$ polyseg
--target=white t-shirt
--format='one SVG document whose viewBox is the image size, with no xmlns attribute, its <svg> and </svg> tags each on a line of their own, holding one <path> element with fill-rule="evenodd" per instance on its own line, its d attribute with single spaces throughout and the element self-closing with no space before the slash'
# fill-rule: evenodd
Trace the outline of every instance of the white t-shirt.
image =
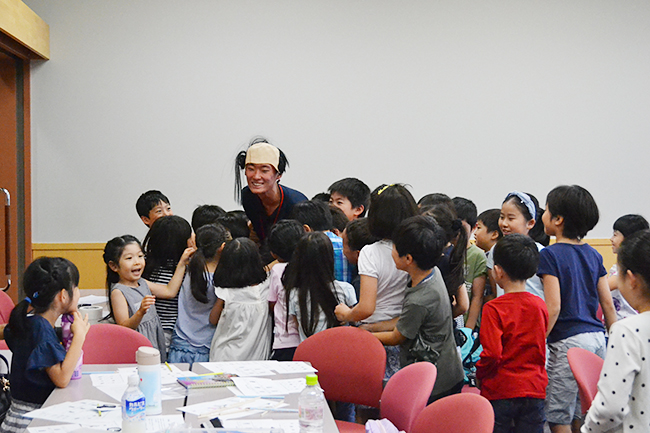
<svg viewBox="0 0 650 433">
<path fill-rule="evenodd" d="M 339 303 L 343 303 L 350 307 L 354 306 L 357 302 L 356 298 L 356 294 L 352 285 L 346 282 L 338 281 L 334 281 L 334 289 L 335 295 Z M 291 290 L 288 314 L 295 316 L 298 323 L 298 329 L 300 337 L 300 341 L 303 341 L 309 337 L 304 332 L 300 322 L 300 309 L 297 290 Z M 327 329 L 327 320 L 323 311 L 319 311 L 318 323 L 316 324 L 314 333 L 316 333 Z M 309 304 L 309 297 L 306 303 Z"/>
<path fill-rule="evenodd" d="M 408 273 L 397 269 L 392 257 L 393 242 L 386 240 L 382 240 L 372 244 L 364 246 L 360 253 L 358 261 L 358 271 L 359 275 L 369 276 L 377 279 L 377 293 L 375 311 L 371 316 L 361 322 L 372 323 L 393 319 L 401 314 L 404 292 L 408 282 Z"/>
<path fill-rule="evenodd" d="M 543 284 L 540 278 L 535 274 L 534 276 L 525 281 L 526 291 L 539 297 L 544 300 L 545 298 L 544 293 L 544 289 Z M 491 270 L 494 266 L 494 245 L 488 253 L 487 258 L 487 268 Z M 496 293 L 496 297 L 504 295 L 504 290 L 497 284 Z M 536 242 L 536 246 L 540 252 L 543 248 L 544 250 L 544 246 Z"/>
</svg>

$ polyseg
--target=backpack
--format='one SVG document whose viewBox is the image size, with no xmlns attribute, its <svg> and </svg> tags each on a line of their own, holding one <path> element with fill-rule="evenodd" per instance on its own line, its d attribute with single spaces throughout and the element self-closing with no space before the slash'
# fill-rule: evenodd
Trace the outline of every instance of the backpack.
<svg viewBox="0 0 650 433">
<path fill-rule="evenodd" d="M 476 386 L 476 364 L 480 358 L 480 354 L 482 351 L 478 333 L 468 328 L 464 327 L 455 329 L 455 338 L 459 351 L 465 375 L 465 383 Z"/>
</svg>

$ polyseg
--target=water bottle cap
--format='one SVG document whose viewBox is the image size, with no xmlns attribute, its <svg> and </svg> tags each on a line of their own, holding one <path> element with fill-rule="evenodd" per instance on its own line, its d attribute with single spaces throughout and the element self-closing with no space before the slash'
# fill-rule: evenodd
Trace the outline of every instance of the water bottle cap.
<svg viewBox="0 0 650 433">
<path fill-rule="evenodd" d="M 307 386 L 314 386 L 318 384 L 318 376 L 315 374 L 308 374 L 310 375 L 306 375 L 306 382 Z"/>
<path fill-rule="evenodd" d="M 141 346 L 143 347 L 139 347 L 136 353 L 136 360 L 137 364 L 142 365 L 157 365 L 161 363 L 161 359 L 159 350 L 151 347 Z"/>
<path fill-rule="evenodd" d="M 130 375 L 128 378 L 128 385 L 131 386 L 135 386 L 139 385 L 140 380 L 139 376 L 134 374 L 135 375 Z"/>
</svg>

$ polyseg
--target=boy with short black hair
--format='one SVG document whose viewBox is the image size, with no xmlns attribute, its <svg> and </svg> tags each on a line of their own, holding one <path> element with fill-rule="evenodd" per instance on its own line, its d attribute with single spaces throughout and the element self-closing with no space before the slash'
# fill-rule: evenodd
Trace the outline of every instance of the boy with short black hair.
<svg viewBox="0 0 650 433">
<path fill-rule="evenodd" d="M 149 190 L 141 195 L 136 202 L 136 210 L 139 216 L 145 225 L 149 228 L 159 217 L 173 215 L 169 199 L 161 192 L 157 190 Z"/>
<path fill-rule="evenodd" d="M 488 253 L 496 243 L 503 236 L 499 227 L 498 222 L 500 214 L 500 209 L 490 209 L 478 214 L 476 228 L 474 234 L 476 245 L 486 253 Z"/>
<path fill-rule="evenodd" d="M 333 205 L 329 205 L 329 209 L 332 217 L 332 226 L 331 231 L 338 236 L 341 237 L 341 236 L 347 225 L 350 221 L 346 214 L 339 208 Z"/>
<path fill-rule="evenodd" d="M 505 294 L 489 302 L 484 306 L 480 337 L 483 348 L 476 372 L 482 395 L 491 401 L 495 414 L 494 432 L 542 433 L 545 421 L 544 402 L 548 380 L 545 368 L 546 352 L 545 339 L 548 322 L 548 314 L 544 300 L 527 292 L 525 281 L 536 273 L 539 261 L 539 252 L 532 238 L 519 234 L 512 234 L 498 241 L 494 249 L 494 272 L 496 281 L 504 290 Z"/>
<path fill-rule="evenodd" d="M 219 206 L 215 205 L 211 205 L 205 204 L 197 207 L 193 212 L 191 222 L 192 229 L 196 233 L 200 227 L 204 226 L 204 225 L 216 223 L 218 218 L 225 215 L 226 211 Z"/>
<path fill-rule="evenodd" d="M 349 221 L 341 235 L 343 246 L 343 253 L 350 264 L 356 267 L 361 250 L 364 246 L 372 244 L 381 240 L 370 233 L 368 219 L 364 217 Z M 351 283 L 355 289 L 358 300 L 360 293 L 360 277 L 356 271 L 353 275 Z"/>
<path fill-rule="evenodd" d="M 249 221 L 244 211 L 230 211 L 217 218 L 217 222 L 228 229 L 233 239 L 240 238 L 246 238 L 250 237 L 250 230 Z"/>
<path fill-rule="evenodd" d="M 438 369 L 437 378 L 428 403 L 461 391 L 464 380 L 463 368 L 457 352 L 454 336 L 451 305 L 445 283 L 440 271 L 436 266 L 446 243 L 446 236 L 443 229 L 429 216 L 419 215 L 405 219 L 399 224 L 393 236 L 394 243 L 392 256 L 397 268 L 407 272 L 411 280 L 405 291 L 401 315 L 392 331 L 372 333 L 385 345 L 400 345 L 400 362 L 402 367 L 415 362 L 424 361 L 434 363 Z"/>
<path fill-rule="evenodd" d="M 370 199 L 370 188 L 363 182 L 356 178 L 345 178 L 333 183 L 328 189 L 330 196 L 330 204 L 339 208 L 345 213 L 349 220 L 353 220 L 365 216 L 367 211 Z"/>
<path fill-rule="evenodd" d="M 272 226 L 268 239 L 269 246 L 272 256 L 279 262 L 272 267 L 269 275 L 270 283 L 268 297 L 269 306 L 274 315 L 274 338 L 271 359 L 281 361 L 291 361 L 297 347 L 300 342 L 300 337 L 295 316 L 289 316 L 287 312 L 284 287 L 281 279 L 287 264 L 291 259 L 293 252 L 302 236 L 306 233 L 302 224 L 296 220 L 289 219 L 279 221 Z"/>
<path fill-rule="evenodd" d="M 336 280 L 350 283 L 352 277 L 352 269 L 343 253 L 343 248 L 342 239 L 331 231 L 332 225 L 332 218 L 328 205 L 324 202 L 316 200 L 309 200 L 294 204 L 292 211 L 292 218 L 303 224 L 307 232 L 316 231 L 320 231 L 326 234 L 332 243 L 334 254 L 334 272 Z"/>
<path fill-rule="evenodd" d="M 475 205 L 471 200 L 461 197 L 454 197 L 452 201 L 458 217 L 462 222 L 463 226 L 467 233 L 467 248 L 465 260 L 465 284 L 471 304 L 465 317 L 465 327 L 473 330 L 477 328 L 479 324 L 488 272 L 487 267 L 487 259 L 483 251 L 475 245 L 470 242 L 471 236 L 477 225 L 477 209 Z"/>
</svg>

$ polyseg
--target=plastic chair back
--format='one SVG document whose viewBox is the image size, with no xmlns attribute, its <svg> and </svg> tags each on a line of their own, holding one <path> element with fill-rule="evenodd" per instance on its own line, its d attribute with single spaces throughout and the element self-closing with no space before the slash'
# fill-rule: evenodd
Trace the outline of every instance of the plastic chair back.
<svg viewBox="0 0 650 433">
<path fill-rule="evenodd" d="M 586 414 L 591 404 L 597 393 L 597 386 L 604 360 L 597 355 L 585 349 L 575 347 L 568 350 L 567 355 L 569 365 L 578 385 L 582 413 Z"/>
<path fill-rule="evenodd" d="M 429 362 L 419 362 L 407 366 L 401 369 L 390 378 L 382 394 L 380 406 L 380 417 L 389 419 L 400 431 L 410 432 L 416 418 L 426 406 L 436 380 L 437 368 Z"/>
<path fill-rule="evenodd" d="M 123 326 L 112 324 L 95 324 L 90 327 L 83 346 L 83 360 L 84 364 L 117 364 L 136 363 L 136 352 L 138 348 L 142 346 L 153 347 L 150 341 L 143 335 L 132 329 Z"/>
<path fill-rule="evenodd" d="M 0 324 L 4 324 L 8 323 L 11 312 L 15 306 L 13 301 L 7 293 L 3 291 L 0 291 Z"/>
<path fill-rule="evenodd" d="M 491 403 L 483 396 L 472 393 L 459 393 L 439 399 L 428 406 L 418 416 L 410 433 L 492 433 L 494 426 L 494 414 Z"/>
<path fill-rule="evenodd" d="M 309 361 L 318 371 L 319 382 L 328 400 L 347 402 L 375 407 L 379 407 L 385 371 L 386 353 L 384 348 L 377 338 L 367 331 L 352 327 L 344 326 L 327 329 L 317 333 L 300 343 L 294 355 L 294 361 Z"/>
</svg>

